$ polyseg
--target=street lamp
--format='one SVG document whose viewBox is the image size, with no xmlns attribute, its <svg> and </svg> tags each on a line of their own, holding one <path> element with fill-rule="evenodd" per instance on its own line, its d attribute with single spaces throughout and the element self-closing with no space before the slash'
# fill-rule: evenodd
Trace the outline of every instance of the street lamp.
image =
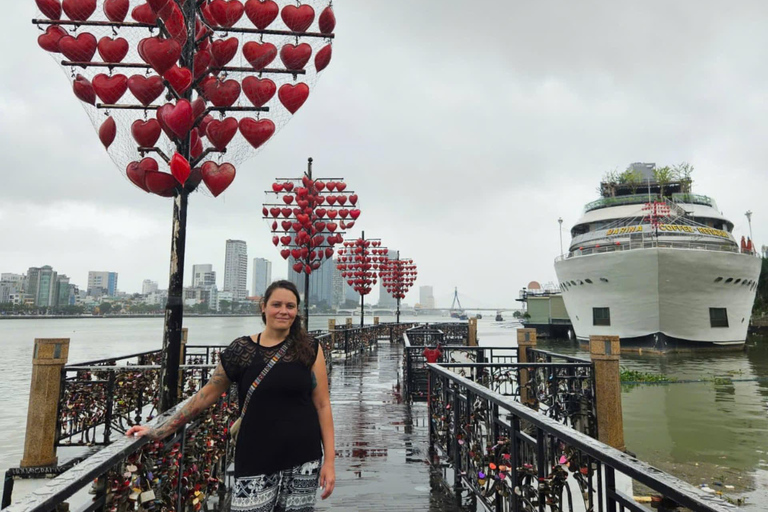
<svg viewBox="0 0 768 512">
<path fill-rule="evenodd" d="M 750 239 L 751 240 L 753 240 L 752 231 L 751 220 L 752 214 L 751 210 L 748 210 L 745 214 L 745 215 L 747 218 L 749 227 Z M 754 245 L 754 240 L 753 243 Z"/>
<path fill-rule="evenodd" d="M 563 220 L 561 216 L 560 218 L 558 218 L 559 227 L 560 245 L 560 253 L 561 257 L 563 256 L 563 252 L 562 235 L 562 226 Z"/>
</svg>

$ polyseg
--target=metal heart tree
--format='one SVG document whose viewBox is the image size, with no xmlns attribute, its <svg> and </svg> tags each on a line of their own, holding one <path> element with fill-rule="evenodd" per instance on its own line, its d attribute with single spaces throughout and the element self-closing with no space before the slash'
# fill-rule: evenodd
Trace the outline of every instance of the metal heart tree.
<svg viewBox="0 0 768 512">
<path fill-rule="evenodd" d="M 144 3 L 133 0 L 34 0 L 43 15 L 32 21 L 44 31 L 38 38 L 39 46 L 54 55 L 71 78 L 73 94 L 81 101 L 107 151 L 121 172 L 135 185 L 146 192 L 174 198 L 171 273 L 164 335 L 163 388 L 160 406 L 162 411 L 177 402 L 178 356 L 180 352 L 185 231 L 188 196 L 203 182 L 214 197 L 224 192 L 234 180 L 237 165 L 263 145 L 305 103 L 318 74 L 329 65 L 336 21 L 329 0 L 286 1 L 262 0 L 148 0 Z"/>
<path fill-rule="evenodd" d="M 342 245 L 338 250 L 337 267 L 347 284 L 353 288 L 360 296 L 361 306 L 361 327 L 364 327 L 364 296 L 370 293 L 372 286 L 376 285 L 380 268 L 386 264 L 388 251 L 387 247 L 382 247 L 380 239 L 365 239 L 364 230 L 358 239 L 344 241 Z"/>
<path fill-rule="evenodd" d="M 396 259 L 388 259 L 384 264 L 383 269 L 380 264 L 380 276 L 381 284 L 391 296 L 397 300 L 397 323 L 399 323 L 400 317 L 400 302 L 405 296 L 416 280 L 417 274 L 417 268 L 412 259 L 401 259 L 398 250 Z"/>
<path fill-rule="evenodd" d="M 267 196 L 275 195 L 275 203 L 265 202 L 262 211 L 264 219 L 270 223 L 273 245 L 281 248 L 280 253 L 285 260 L 292 258 L 294 262 L 292 270 L 305 276 L 305 307 L 304 318 L 308 326 L 310 274 L 321 266 L 325 260 L 332 259 L 335 245 L 343 242 L 344 231 L 353 227 L 361 212 L 357 207 L 358 195 L 348 189 L 342 178 L 314 178 L 312 172 L 313 159 L 309 158 L 306 173 L 300 178 L 276 178 L 271 191 L 266 191 Z"/>
</svg>

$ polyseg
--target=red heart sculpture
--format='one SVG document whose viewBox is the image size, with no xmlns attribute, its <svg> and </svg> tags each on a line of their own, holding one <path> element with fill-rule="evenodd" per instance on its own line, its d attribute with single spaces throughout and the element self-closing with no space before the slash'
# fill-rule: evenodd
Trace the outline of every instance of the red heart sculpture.
<svg viewBox="0 0 768 512">
<path fill-rule="evenodd" d="M 302 70 L 310 58 L 312 53 L 312 49 L 310 45 L 306 43 L 302 43 L 298 45 L 287 44 L 282 47 L 280 51 L 280 57 L 287 70 Z"/>
<path fill-rule="evenodd" d="M 174 65 L 179 60 L 181 53 L 181 47 L 178 42 L 172 39 L 162 39 L 158 37 L 152 37 L 142 40 L 141 48 L 142 57 L 158 74 L 162 75 Z"/>
<path fill-rule="evenodd" d="M 243 47 L 243 54 L 246 59 L 253 68 L 258 71 L 263 69 L 274 60 L 277 55 L 277 49 L 273 44 L 268 42 L 264 43 L 259 43 L 251 41 L 244 44 Z"/>
<path fill-rule="evenodd" d="M 238 0 L 213 0 L 210 4 L 210 11 L 218 25 L 229 28 L 235 25 L 243 15 L 244 7 Z"/>
<path fill-rule="evenodd" d="M 275 125 L 270 119 L 262 119 L 258 121 L 252 118 L 244 118 L 239 121 L 239 126 L 240 132 L 243 136 L 254 148 L 258 148 L 268 140 L 275 133 Z"/>
<path fill-rule="evenodd" d="M 284 189 L 289 192 L 293 190 L 294 186 L 295 185 L 291 182 L 285 182 L 283 185 Z"/>
<path fill-rule="evenodd" d="M 305 4 L 300 6 L 286 5 L 281 12 L 281 18 L 289 29 L 295 32 L 305 32 L 311 25 L 315 14 L 314 9 L 310 6 Z"/>
<path fill-rule="evenodd" d="M 343 205 L 345 205 L 347 201 L 347 200 L 346 196 L 341 195 L 337 197 L 337 200 L 338 204 Z"/>
<path fill-rule="evenodd" d="M 134 96 L 142 105 L 147 106 L 149 105 L 162 94 L 165 89 L 161 76 L 154 75 L 147 77 L 143 75 L 132 75 L 127 82 L 128 88 Z"/>
<path fill-rule="evenodd" d="M 325 249 L 325 257 L 327 258 L 331 258 L 333 255 L 333 249 L 329 247 Z"/>
<path fill-rule="evenodd" d="M 238 122 L 236 118 L 228 117 L 221 121 L 214 119 L 208 123 L 205 132 L 208 139 L 216 150 L 223 151 L 237 132 L 238 128 Z"/>
<path fill-rule="evenodd" d="M 280 251 L 281 256 L 285 259 L 286 259 L 290 256 L 291 252 L 289 249 L 284 249 Z"/>
<path fill-rule="evenodd" d="M 127 76 L 120 74 L 110 76 L 102 73 L 94 76 L 92 83 L 93 89 L 100 99 L 106 104 L 116 104 L 127 90 Z"/>
<path fill-rule="evenodd" d="M 103 145 L 108 149 L 114 140 L 116 135 L 116 125 L 114 120 L 110 115 L 100 127 L 98 132 L 99 138 Z"/>
<path fill-rule="evenodd" d="M 201 168 L 203 181 L 214 197 L 220 195 L 234 180 L 236 172 L 234 166 L 228 163 L 224 163 L 219 165 L 212 161 L 206 161 Z"/>
<path fill-rule="evenodd" d="M 282 213 L 283 217 L 288 218 L 291 216 L 292 212 L 293 211 L 289 208 L 282 208 L 281 211 L 281 215 Z"/>
<path fill-rule="evenodd" d="M 262 0 L 248 0 L 245 4 L 245 14 L 258 29 L 266 29 L 276 18 L 279 13 L 279 5 L 272 0 L 260 1 Z"/>
<path fill-rule="evenodd" d="M 291 257 L 292 255 L 294 259 L 297 259 L 301 257 L 301 250 L 299 249 L 292 249 L 291 252 Z"/>
<path fill-rule="evenodd" d="M 338 211 L 339 214 L 342 219 L 346 219 L 349 213 L 346 209 L 342 209 Z M 342 229 L 346 228 L 345 227 L 342 223 Z"/>
<path fill-rule="evenodd" d="M 315 67 L 318 73 L 322 71 L 329 65 L 332 55 L 332 48 L 330 44 L 328 44 L 318 51 L 315 57 Z"/>
<path fill-rule="evenodd" d="M 202 120 L 200 122 L 198 126 L 200 130 L 202 135 L 206 135 L 207 126 L 210 122 L 214 120 L 213 116 L 209 114 L 205 116 L 204 116 Z"/>
<path fill-rule="evenodd" d="M 255 107 L 261 107 L 271 100 L 277 89 L 275 83 L 271 80 L 267 78 L 262 79 L 254 76 L 248 76 L 242 80 L 242 89 L 246 96 Z"/>
<path fill-rule="evenodd" d="M 163 76 L 169 83 L 174 90 L 180 95 L 181 95 L 191 86 L 193 78 L 192 77 L 192 73 L 187 67 L 179 67 L 178 65 L 174 65 L 166 71 Z"/>
<path fill-rule="evenodd" d="M 178 186 L 178 182 L 171 174 L 155 171 L 145 171 L 145 182 L 147 189 L 151 192 L 163 197 L 173 197 Z"/>
<path fill-rule="evenodd" d="M 342 182 L 337 182 L 336 184 L 336 188 L 338 192 L 343 192 L 346 188 L 347 187 L 346 183 Z"/>
<path fill-rule="evenodd" d="M 147 0 L 147 3 L 152 10 L 158 15 L 165 7 L 166 8 L 170 0 Z"/>
<path fill-rule="evenodd" d="M 336 22 L 335 15 L 331 6 L 329 5 L 322 11 L 318 19 L 318 24 L 320 32 L 324 34 L 331 34 L 335 28 Z"/>
<path fill-rule="evenodd" d="M 73 21 L 86 21 L 93 14 L 96 9 L 97 4 L 97 0 L 63 0 L 62 5 L 62 9 L 69 19 Z"/>
<path fill-rule="evenodd" d="M 179 99 L 176 105 L 169 103 L 158 109 L 158 120 L 165 123 L 168 127 L 178 138 L 182 139 L 186 137 L 194 123 L 194 119 L 191 105 L 189 101 L 185 99 Z"/>
<path fill-rule="evenodd" d="M 117 63 L 122 61 L 128 53 L 129 47 L 127 40 L 121 37 L 115 39 L 105 36 L 100 39 L 97 45 L 98 52 L 103 61 L 109 63 Z"/>
<path fill-rule="evenodd" d="M 73 91 L 80 100 L 90 104 L 95 105 L 96 95 L 91 82 L 81 75 L 78 74 L 73 82 Z"/>
<path fill-rule="evenodd" d="M 103 10 L 107 19 L 113 22 L 119 23 L 124 21 L 129 10 L 130 5 L 129 0 L 104 0 Z"/>
<path fill-rule="evenodd" d="M 136 120 L 131 124 L 131 133 L 134 139 L 140 147 L 154 147 L 159 138 L 161 133 L 161 128 L 159 122 L 155 119 L 150 119 L 146 121 Z"/>
<path fill-rule="evenodd" d="M 36 0 L 37 6 L 44 15 L 48 18 L 52 20 L 59 20 L 61 16 L 61 5 L 58 0 Z"/>
<path fill-rule="evenodd" d="M 280 101 L 291 114 L 295 113 L 304 103 L 308 97 L 309 93 L 309 87 L 304 83 L 299 83 L 295 85 L 289 84 L 284 84 L 279 88 L 278 95 Z"/>
<path fill-rule="evenodd" d="M 281 225 L 284 231 L 289 231 L 291 227 L 292 224 L 291 221 L 285 220 L 281 222 Z"/>
<path fill-rule="evenodd" d="M 171 174 L 176 178 L 179 183 L 184 184 L 191 173 L 191 168 L 188 160 L 177 152 L 175 152 L 170 161 Z"/>
<path fill-rule="evenodd" d="M 203 146 L 202 141 L 197 128 L 195 128 L 191 131 L 190 148 L 190 156 L 193 160 L 199 157 L 203 152 Z M 202 174 L 201 177 L 202 180 Z"/>
<path fill-rule="evenodd" d="M 227 39 L 215 40 L 211 45 L 211 53 L 214 64 L 219 67 L 225 66 L 233 59 L 237 52 L 239 45 L 239 40 L 234 37 Z"/>
<path fill-rule="evenodd" d="M 335 210 L 329 210 L 327 213 L 328 217 L 331 219 L 335 219 L 338 214 L 339 213 Z"/>
<path fill-rule="evenodd" d="M 205 21 L 209 26 L 213 27 L 217 27 L 218 25 L 210 9 L 210 3 L 202 3 L 201 10 L 202 16 Z"/>
<path fill-rule="evenodd" d="M 207 81 L 203 87 L 203 95 L 217 107 L 224 107 L 231 106 L 238 100 L 241 90 L 240 84 L 233 79 L 222 81 L 215 79 Z"/>
<path fill-rule="evenodd" d="M 165 28 L 171 36 L 179 45 L 183 47 L 187 40 L 187 31 L 184 16 L 175 1 L 169 1 L 165 8 L 161 10 L 158 14 L 159 17 L 164 20 Z"/>
<path fill-rule="evenodd" d="M 327 195 L 326 198 L 327 203 L 332 206 L 333 205 L 336 203 L 337 199 L 338 198 L 334 195 Z"/>
<path fill-rule="evenodd" d="M 282 184 L 278 183 L 273 183 L 272 186 L 273 191 L 277 193 L 283 190 L 283 188 Z"/>
<path fill-rule="evenodd" d="M 198 52 L 195 54 L 193 62 L 194 74 L 195 79 L 198 79 L 207 73 L 213 60 L 210 51 L 206 49 L 198 49 Z"/>
<path fill-rule="evenodd" d="M 356 205 L 358 198 L 357 194 L 353 194 L 349 196 L 349 201 L 352 206 Z"/>
<path fill-rule="evenodd" d="M 68 60 L 76 62 L 90 62 L 96 51 L 97 43 L 96 37 L 86 31 L 77 36 L 77 38 L 70 35 L 66 35 L 59 40 L 59 50 Z"/>
<path fill-rule="evenodd" d="M 194 101 L 191 102 L 193 117 L 194 119 L 198 119 L 205 111 L 206 107 L 205 99 L 201 97 L 197 97 Z"/>
<path fill-rule="evenodd" d="M 326 224 L 326 229 L 331 232 L 335 232 L 335 231 L 337 228 L 337 224 L 332 222 L 330 222 Z"/>
<path fill-rule="evenodd" d="M 327 182 L 326 186 L 329 191 L 334 191 L 336 188 L 336 182 L 330 181 L 328 182 Z"/>
<path fill-rule="evenodd" d="M 285 235 L 287 236 L 283 236 L 280 238 L 281 244 L 286 245 L 290 245 L 292 238 L 291 236 Z"/>
<path fill-rule="evenodd" d="M 59 53 L 59 43 L 62 37 L 69 35 L 66 31 L 59 26 L 55 25 L 52 25 L 47 28 L 45 32 L 38 37 L 38 43 L 40 47 L 49 52 L 55 53 Z"/>
<path fill-rule="evenodd" d="M 131 16 L 136 22 L 151 25 L 155 25 L 156 23 L 157 15 L 151 8 L 148 4 L 141 4 L 133 9 L 131 12 Z"/>
<path fill-rule="evenodd" d="M 145 173 L 148 171 L 158 171 L 158 163 L 152 158 L 147 157 L 138 162 L 133 162 L 129 163 L 126 169 L 126 174 L 130 181 L 131 181 L 137 186 L 147 192 L 150 192 L 145 183 Z"/>
<path fill-rule="evenodd" d="M 349 214 L 352 219 L 357 219 L 359 216 L 361 212 L 359 209 L 353 209 L 349 211 Z"/>
<path fill-rule="evenodd" d="M 280 208 L 278 207 L 271 207 L 269 211 L 269 212 L 272 217 L 276 218 L 279 216 L 280 212 Z"/>
<path fill-rule="evenodd" d="M 304 268 L 304 264 L 300 263 L 295 263 L 292 268 L 294 268 L 292 269 L 298 273 L 301 273 Z"/>
<path fill-rule="evenodd" d="M 291 204 L 293 201 L 293 196 L 289 195 L 284 195 L 282 198 L 282 199 L 285 204 Z"/>
</svg>

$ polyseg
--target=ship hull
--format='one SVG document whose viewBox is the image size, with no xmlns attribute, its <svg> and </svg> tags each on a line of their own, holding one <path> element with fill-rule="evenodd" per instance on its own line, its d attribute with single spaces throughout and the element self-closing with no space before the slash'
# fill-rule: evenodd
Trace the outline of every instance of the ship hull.
<svg viewBox="0 0 768 512">
<path fill-rule="evenodd" d="M 620 337 L 622 350 L 684 351 L 706 349 L 718 350 L 741 349 L 745 343 L 750 317 L 762 260 L 751 255 L 729 252 L 654 247 L 650 248 L 610 252 L 573 257 L 556 261 L 555 268 L 559 282 L 568 284 L 562 295 L 577 339 L 587 342 L 590 335 L 615 335 Z M 728 326 L 712 327 L 710 308 L 726 309 Z M 595 325 L 593 308 L 610 308 L 610 325 Z"/>
</svg>

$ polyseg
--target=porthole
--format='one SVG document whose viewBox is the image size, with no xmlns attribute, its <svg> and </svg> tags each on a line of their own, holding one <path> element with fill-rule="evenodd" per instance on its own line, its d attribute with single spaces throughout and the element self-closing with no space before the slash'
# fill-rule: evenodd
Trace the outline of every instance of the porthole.
<svg viewBox="0 0 768 512">
<path fill-rule="evenodd" d="M 713 281 L 716 283 L 717 283 L 723 280 L 723 277 L 718 277 Z"/>
<path fill-rule="evenodd" d="M 728 283 L 731 283 L 733 280 L 733 278 L 727 278 L 725 281 L 726 285 Z"/>
<path fill-rule="evenodd" d="M 607 283 L 610 281 L 606 278 L 602 277 L 601 276 L 600 281 Z"/>
<path fill-rule="evenodd" d="M 736 279 L 733 283 L 734 284 L 739 284 L 741 282 L 741 278 Z"/>
<path fill-rule="evenodd" d="M 578 283 L 579 285 L 583 285 L 584 283 L 584 281 L 583 280 L 579 280 Z"/>
<path fill-rule="evenodd" d="M 575 281 L 571 280 L 570 283 L 571 285 L 575 286 L 578 284 Z"/>
<path fill-rule="evenodd" d="M 747 280 L 743 281 L 742 281 L 741 285 L 744 286 L 749 284 Z"/>
<path fill-rule="evenodd" d="M 593 281 L 589 279 L 585 279 L 585 282 L 589 284 L 593 284 Z"/>
</svg>

